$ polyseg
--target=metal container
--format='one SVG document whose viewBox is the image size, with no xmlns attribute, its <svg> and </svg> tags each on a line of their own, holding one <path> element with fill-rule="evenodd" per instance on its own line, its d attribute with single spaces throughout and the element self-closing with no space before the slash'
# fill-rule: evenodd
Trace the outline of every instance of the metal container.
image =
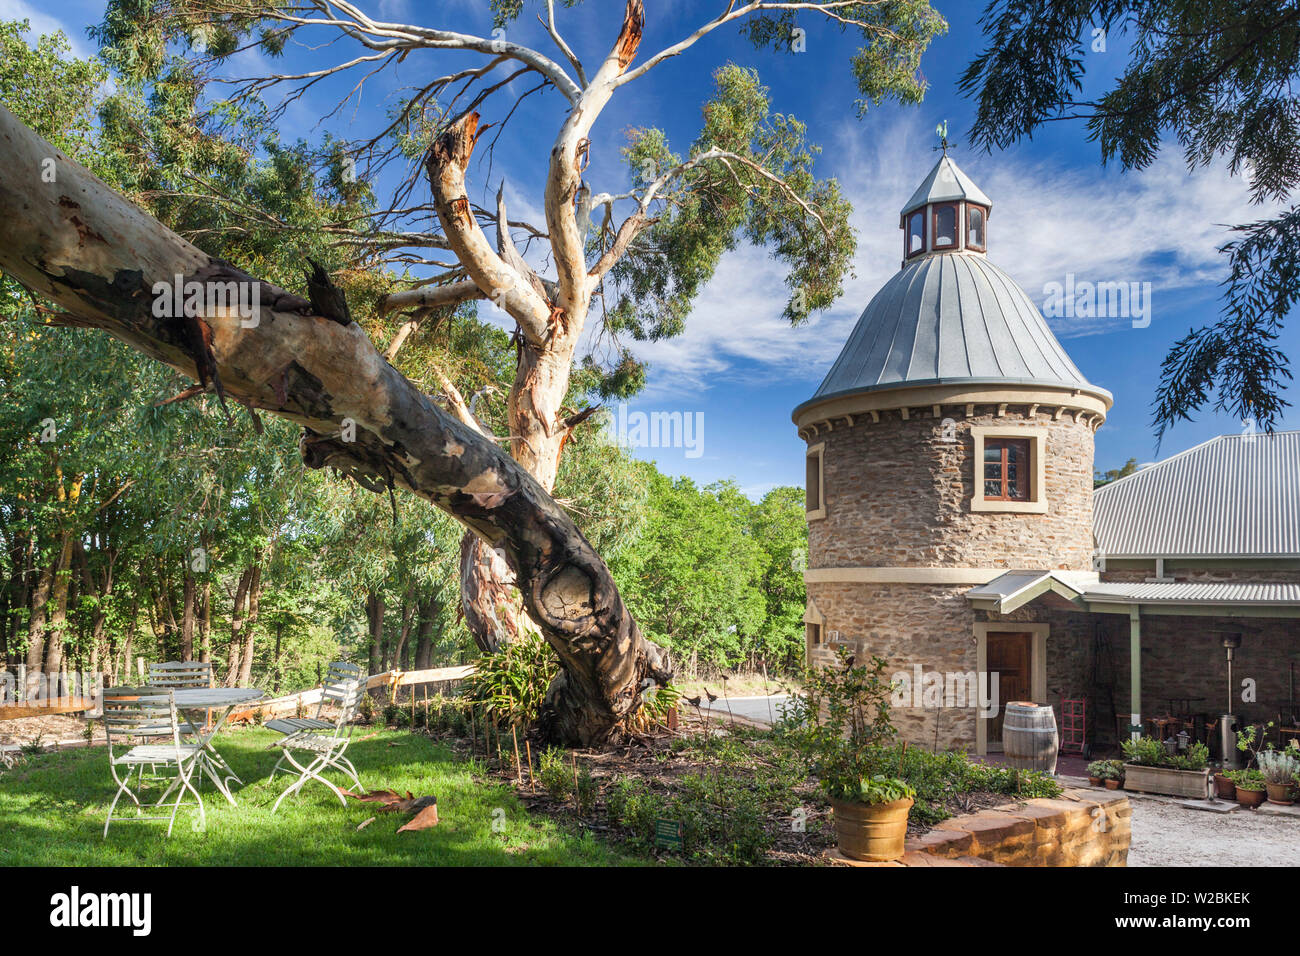
<svg viewBox="0 0 1300 956">
<path fill-rule="evenodd" d="M 1239 724 L 1239 719 L 1236 715 L 1228 714 L 1223 714 L 1218 717 L 1219 738 L 1224 769 L 1231 770 L 1240 769 L 1242 765 L 1237 745 L 1237 738 L 1236 734 Z"/>
</svg>

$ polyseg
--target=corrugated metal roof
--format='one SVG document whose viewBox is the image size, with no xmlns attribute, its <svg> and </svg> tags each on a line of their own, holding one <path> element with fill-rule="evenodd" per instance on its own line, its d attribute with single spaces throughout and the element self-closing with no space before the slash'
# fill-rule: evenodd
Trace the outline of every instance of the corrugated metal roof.
<svg viewBox="0 0 1300 956">
<path fill-rule="evenodd" d="M 935 165 L 925 179 L 917 189 L 902 210 L 902 216 L 928 203 L 964 199 L 990 207 L 993 203 L 948 156 L 944 155 Z"/>
<path fill-rule="evenodd" d="M 966 593 L 967 599 L 1000 599 L 1012 596 L 1024 588 L 1032 585 L 1050 576 L 1050 572 L 1033 570 L 1017 570 L 1007 572 L 987 583 L 970 589 Z"/>
<path fill-rule="evenodd" d="M 1099 489 L 1094 494 L 1094 532 L 1099 552 L 1106 557 L 1133 555 L 1160 557 L 1191 556 L 1300 556 L 1300 430 L 1277 433 L 1218 437 Z"/>
<path fill-rule="evenodd" d="M 1036 306 L 1012 278 L 981 255 L 962 253 L 935 254 L 910 263 L 887 282 L 869 303 L 831 369 L 810 402 L 838 395 L 910 385 L 962 383 L 1016 383 L 1084 390 L 1110 400 L 1110 394 L 1088 382 L 1057 341 Z"/>
<path fill-rule="evenodd" d="M 1085 600 L 1106 603 L 1160 603 L 1206 605 L 1300 605 L 1300 584 L 1286 583 L 1199 583 L 1170 582 L 1166 583 L 1109 583 L 1094 585 L 1088 588 L 1084 595 Z"/>
</svg>

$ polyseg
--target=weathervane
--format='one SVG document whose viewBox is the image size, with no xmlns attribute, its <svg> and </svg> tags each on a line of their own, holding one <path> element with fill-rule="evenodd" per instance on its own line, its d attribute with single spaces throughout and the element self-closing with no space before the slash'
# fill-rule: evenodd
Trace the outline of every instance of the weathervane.
<svg viewBox="0 0 1300 956">
<path fill-rule="evenodd" d="M 940 146 L 932 147 L 932 149 L 941 149 L 945 158 L 949 148 L 958 144 L 950 143 L 948 139 L 948 125 L 946 119 L 936 127 L 936 134 L 940 139 Z"/>
</svg>

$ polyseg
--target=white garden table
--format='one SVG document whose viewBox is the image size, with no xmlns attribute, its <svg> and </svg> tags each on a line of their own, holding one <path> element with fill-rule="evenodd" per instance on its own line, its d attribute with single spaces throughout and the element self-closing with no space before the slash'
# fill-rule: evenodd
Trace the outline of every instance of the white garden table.
<svg viewBox="0 0 1300 956">
<path fill-rule="evenodd" d="M 242 785 L 243 781 L 238 777 L 210 743 L 235 707 L 263 698 L 264 691 L 252 688 L 182 688 L 173 691 L 177 710 L 185 713 L 196 733 L 201 750 L 198 762 L 200 773 L 208 776 L 217 788 L 233 806 L 237 804 L 227 785 L 227 781 L 233 780 Z M 216 712 L 218 716 L 207 733 L 203 734 L 206 712 Z"/>
</svg>

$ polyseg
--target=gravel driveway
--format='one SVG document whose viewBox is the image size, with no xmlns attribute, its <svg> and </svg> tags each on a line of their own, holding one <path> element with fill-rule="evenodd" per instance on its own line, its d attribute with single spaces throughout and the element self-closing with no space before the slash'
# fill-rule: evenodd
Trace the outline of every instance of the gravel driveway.
<svg viewBox="0 0 1300 956">
<path fill-rule="evenodd" d="M 1137 797 L 1132 799 L 1132 842 L 1128 860 L 1130 866 L 1300 866 L 1300 816 L 1268 814 L 1242 809 L 1223 814 L 1188 808 L 1174 801 Z"/>
</svg>

